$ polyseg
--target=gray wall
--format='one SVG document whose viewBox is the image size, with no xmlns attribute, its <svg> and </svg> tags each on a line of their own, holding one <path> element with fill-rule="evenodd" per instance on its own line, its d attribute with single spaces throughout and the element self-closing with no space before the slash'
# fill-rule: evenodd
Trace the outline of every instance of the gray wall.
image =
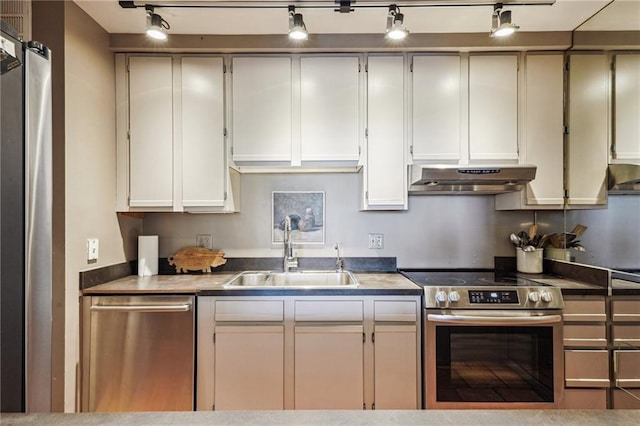
<svg viewBox="0 0 640 426">
<path fill-rule="evenodd" d="M 507 211 L 495 211 L 493 196 L 415 196 L 409 197 L 409 210 L 400 212 L 364 212 L 359 210 L 360 191 L 357 174 L 309 174 L 305 175 L 249 174 L 241 177 L 241 214 L 203 214 L 149 213 L 145 215 L 143 226 L 145 235 L 160 235 L 160 257 L 165 257 L 186 246 L 195 245 L 195 234 L 213 234 L 213 247 L 223 249 L 228 257 L 281 257 L 281 246 L 271 243 L 271 204 L 272 190 L 326 191 L 325 244 L 320 246 L 305 245 L 296 248 L 297 256 L 330 257 L 335 255 L 334 244 L 340 241 L 345 257 L 364 256 L 370 257 L 396 256 L 400 268 L 494 268 L 494 256 L 514 256 L 513 247 L 508 240 L 509 233 L 527 229 L 535 217 L 541 233 L 561 232 L 565 223 L 562 211 L 545 212 Z M 570 229 L 578 222 L 590 227 L 581 240 L 589 251 L 584 254 L 575 253 L 579 262 L 618 267 L 639 268 L 639 247 L 640 197 L 633 196 L 610 197 L 609 209 L 567 212 L 566 226 Z M 368 233 L 384 233 L 384 248 L 380 250 L 368 249 Z"/>
</svg>

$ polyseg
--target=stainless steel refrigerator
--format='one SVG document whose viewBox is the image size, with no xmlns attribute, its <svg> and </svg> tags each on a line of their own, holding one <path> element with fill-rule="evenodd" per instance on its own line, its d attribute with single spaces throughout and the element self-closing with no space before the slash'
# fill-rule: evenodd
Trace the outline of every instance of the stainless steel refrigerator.
<svg viewBox="0 0 640 426">
<path fill-rule="evenodd" d="M 0 120 L 1 148 L 0 152 L 1 190 L 0 218 L 1 228 L 0 265 L 1 389 L 1 412 L 51 412 L 52 369 L 51 364 L 52 305 L 52 133 L 51 110 L 51 57 L 49 49 L 36 42 L 23 43 L 11 26 L 0 20 L 1 27 L 0 42 L 0 95 L 1 101 Z"/>
</svg>

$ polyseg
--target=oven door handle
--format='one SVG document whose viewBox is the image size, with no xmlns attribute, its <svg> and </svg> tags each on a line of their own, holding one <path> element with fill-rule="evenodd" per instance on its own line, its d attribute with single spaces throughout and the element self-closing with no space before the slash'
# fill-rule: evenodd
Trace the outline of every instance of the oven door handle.
<svg viewBox="0 0 640 426">
<path fill-rule="evenodd" d="M 452 315 L 427 314 L 427 321 L 432 321 L 450 324 L 481 325 L 503 325 L 552 324 L 559 323 L 563 320 L 561 315 L 522 316 L 507 316 L 503 317 L 481 316 Z"/>
</svg>

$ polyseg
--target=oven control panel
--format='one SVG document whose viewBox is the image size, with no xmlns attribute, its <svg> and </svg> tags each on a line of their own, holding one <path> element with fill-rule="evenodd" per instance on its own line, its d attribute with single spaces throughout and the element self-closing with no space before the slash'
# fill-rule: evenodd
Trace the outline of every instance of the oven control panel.
<svg viewBox="0 0 640 426">
<path fill-rule="evenodd" d="M 446 287 L 424 286 L 425 308 L 490 309 L 562 309 L 564 306 L 560 289 L 552 287 L 513 287 L 509 288 L 501 287 L 480 286 L 468 287 Z"/>
<path fill-rule="evenodd" d="M 468 290 L 469 300 L 471 304 L 520 304 L 517 292 L 512 290 L 504 291 L 481 290 L 483 291 Z"/>
</svg>

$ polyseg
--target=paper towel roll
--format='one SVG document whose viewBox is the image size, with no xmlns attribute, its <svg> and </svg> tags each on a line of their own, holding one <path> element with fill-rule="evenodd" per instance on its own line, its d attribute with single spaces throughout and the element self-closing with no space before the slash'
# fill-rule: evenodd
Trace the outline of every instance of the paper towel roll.
<svg viewBox="0 0 640 426">
<path fill-rule="evenodd" d="M 138 236 L 138 276 L 150 276 L 158 274 L 158 236 Z"/>
</svg>

